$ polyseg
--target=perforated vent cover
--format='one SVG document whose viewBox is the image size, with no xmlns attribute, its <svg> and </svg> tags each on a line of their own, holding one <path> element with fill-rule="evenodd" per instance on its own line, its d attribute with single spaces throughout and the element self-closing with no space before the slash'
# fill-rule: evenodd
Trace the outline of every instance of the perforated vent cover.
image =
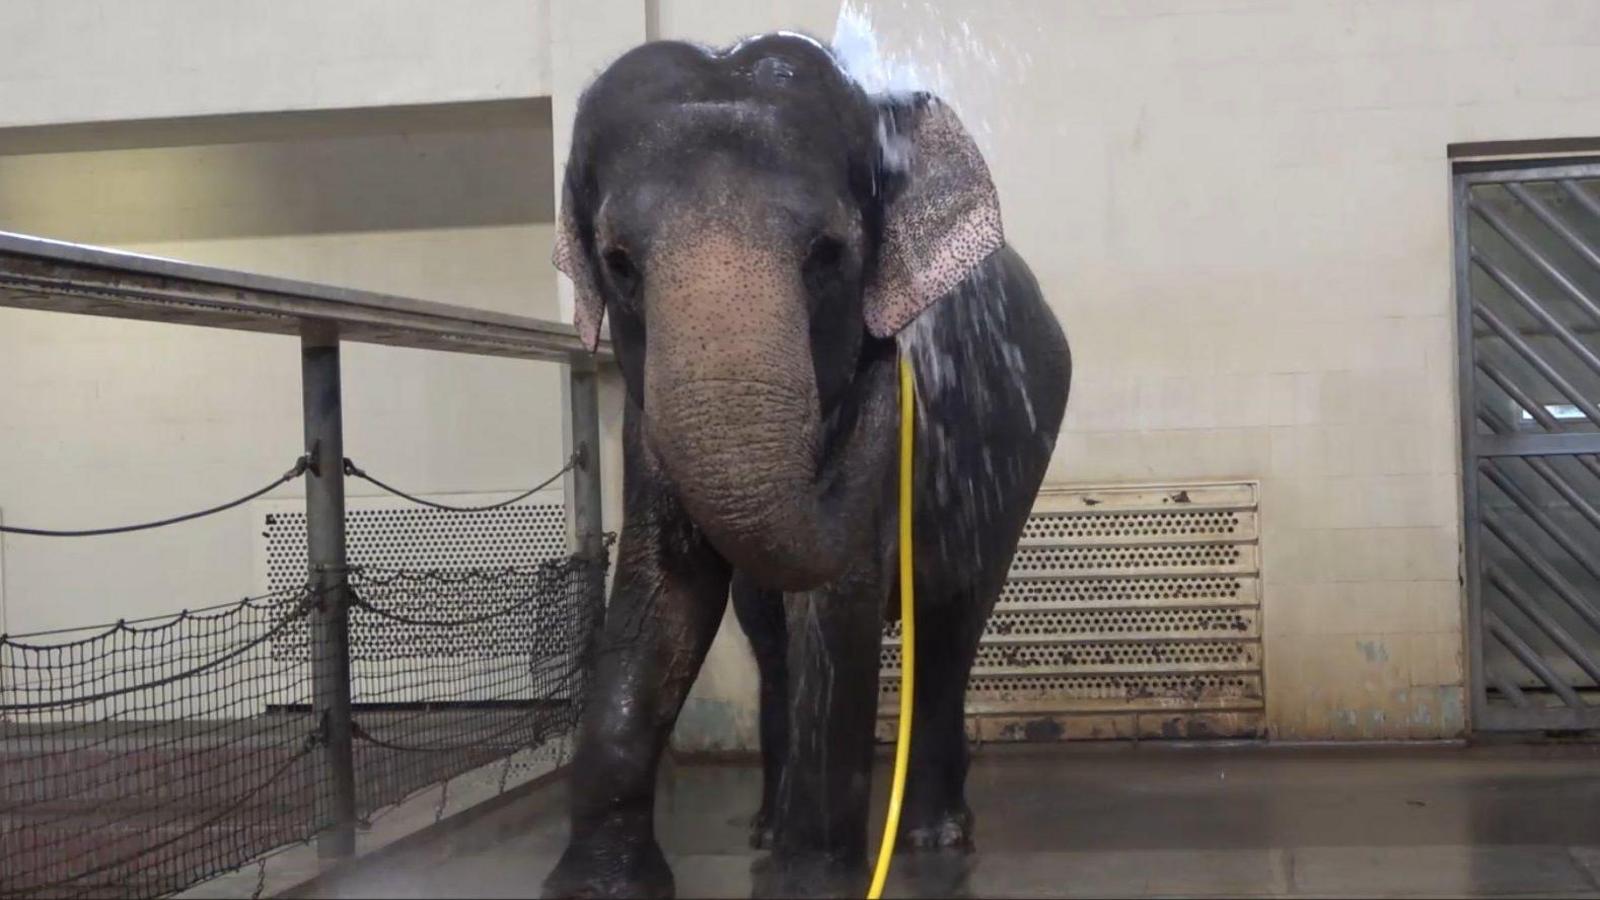
<svg viewBox="0 0 1600 900">
<path fill-rule="evenodd" d="M 1263 708 L 1257 489 L 1253 483 L 1046 490 L 1040 495 L 1025 529 L 1008 580 L 982 638 L 967 694 L 969 732 L 984 739 L 1057 739 L 1083 737 L 1235 737 L 1259 734 Z M 898 628 L 891 630 L 882 650 L 880 736 L 888 737 L 897 710 L 901 651 Z"/>
<path fill-rule="evenodd" d="M 549 491 L 500 510 L 477 513 L 456 513 L 398 504 L 382 498 L 348 498 L 346 521 L 347 553 L 351 564 L 385 568 L 436 569 L 449 572 L 531 565 L 566 554 L 566 519 L 560 491 Z M 385 622 L 380 628 L 365 610 L 355 609 L 351 617 L 351 659 L 363 661 L 421 657 L 494 659 L 523 656 L 529 652 L 552 640 L 549 630 L 539 628 L 539 609 L 532 606 L 477 624 L 448 629 L 406 628 Z M 293 500 L 258 504 L 258 519 L 262 524 L 257 561 L 268 591 L 302 585 L 306 578 L 306 536 L 303 504 Z M 505 592 L 524 586 L 489 584 L 474 588 L 465 586 L 453 597 L 449 617 L 463 619 L 507 606 Z M 304 659 L 309 643 L 304 622 L 279 634 L 272 643 L 275 657 Z M 388 608 L 407 613 L 403 591 L 382 598 Z M 463 506 L 479 502 L 475 497 L 450 496 L 448 502 Z"/>
</svg>

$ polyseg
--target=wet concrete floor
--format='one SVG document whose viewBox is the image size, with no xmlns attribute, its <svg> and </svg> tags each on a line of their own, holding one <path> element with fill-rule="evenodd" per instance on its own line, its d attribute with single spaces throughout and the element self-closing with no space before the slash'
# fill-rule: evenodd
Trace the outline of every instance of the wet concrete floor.
<svg viewBox="0 0 1600 900">
<path fill-rule="evenodd" d="M 1425 896 L 1600 896 L 1600 746 L 1404 747 L 1193 747 L 1148 745 L 985 747 L 975 757 L 968 794 L 978 820 L 978 852 L 962 859 L 898 857 L 888 893 L 893 896 L 1047 897 L 1244 896 L 1420 897 Z M 315 884 L 295 895 L 326 897 L 534 897 L 565 841 L 565 789 L 557 782 L 490 815 L 391 857 Z M 747 849 L 745 823 L 756 802 L 760 774 L 750 765 L 676 764 L 663 770 L 657 820 L 659 837 L 675 869 L 679 897 L 748 897 L 763 854 Z M 880 823 L 888 769 L 879 767 L 874 823 Z"/>
</svg>

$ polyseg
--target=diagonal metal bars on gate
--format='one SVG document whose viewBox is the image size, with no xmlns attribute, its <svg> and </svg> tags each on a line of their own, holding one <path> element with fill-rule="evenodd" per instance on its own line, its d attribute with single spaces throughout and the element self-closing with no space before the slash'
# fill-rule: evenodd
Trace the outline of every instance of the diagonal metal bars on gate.
<svg viewBox="0 0 1600 900">
<path fill-rule="evenodd" d="M 1476 727 L 1484 730 L 1585 729 L 1600 727 L 1600 453 L 1600 242 L 1600 162 L 1460 171 L 1456 177 L 1456 274 L 1460 306 L 1464 485 L 1467 519 L 1469 611 L 1473 624 L 1473 712 Z"/>
</svg>

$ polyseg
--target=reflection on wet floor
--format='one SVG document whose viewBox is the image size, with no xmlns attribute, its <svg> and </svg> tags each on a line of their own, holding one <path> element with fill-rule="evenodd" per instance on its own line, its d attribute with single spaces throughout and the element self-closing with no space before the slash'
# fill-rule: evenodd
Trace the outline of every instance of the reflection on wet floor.
<svg viewBox="0 0 1600 900">
<path fill-rule="evenodd" d="M 1600 746 L 1347 748 L 1184 747 L 1148 745 L 1101 747 L 986 747 L 977 754 L 970 781 L 970 800 L 978 819 L 976 855 L 899 856 L 888 894 L 901 897 L 1172 896 L 1600 896 Z M 534 896 L 565 841 L 565 794 L 559 783 L 403 855 L 312 886 L 303 896 L 425 897 Z M 749 897 L 761 879 L 766 855 L 747 849 L 745 823 L 756 802 L 760 774 L 753 765 L 678 765 L 665 767 L 658 803 L 658 834 L 676 872 L 679 896 Z M 881 769 L 873 821 L 880 821 L 886 773 Z"/>
</svg>

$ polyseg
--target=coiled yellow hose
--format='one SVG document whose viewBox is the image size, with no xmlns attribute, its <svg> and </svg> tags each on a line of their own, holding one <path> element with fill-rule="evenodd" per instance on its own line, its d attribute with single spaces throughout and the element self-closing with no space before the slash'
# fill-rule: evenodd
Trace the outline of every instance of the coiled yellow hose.
<svg viewBox="0 0 1600 900">
<path fill-rule="evenodd" d="M 901 813 L 911 740 L 915 659 L 914 599 L 912 559 L 912 484 L 914 384 L 910 362 L 903 354 L 899 360 L 900 451 L 899 484 L 899 574 L 901 605 L 901 673 L 899 718 L 894 772 L 883 834 L 871 884 L 867 896 L 868 900 L 879 900 L 889 872 Z"/>
</svg>

